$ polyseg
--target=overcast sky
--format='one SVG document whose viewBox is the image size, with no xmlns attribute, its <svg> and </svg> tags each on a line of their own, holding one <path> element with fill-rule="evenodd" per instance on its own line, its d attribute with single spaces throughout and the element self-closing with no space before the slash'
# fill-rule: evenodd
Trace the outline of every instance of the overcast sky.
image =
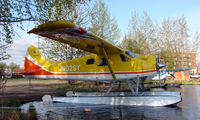
<svg viewBox="0 0 200 120">
<path fill-rule="evenodd" d="M 128 25 L 131 19 L 132 12 L 136 11 L 139 14 L 143 14 L 144 11 L 146 11 L 150 17 L 154 22 L 161 23 L 161 22 L 164 18 L 171 17 L 180 17 L 183 15 L 185 16 L 188 23 L 189 28 L 192 33 L 196 32 L 200 32 L 200 0 L 147 0 L 104 0 L 112 17 L 116 17 L 118 25 L 121 30 L 121 36 L 123 36 L 127 31 Z M 31 45 L 37 45 L 37 40 L 38 40 L 37 36 L 30 34 L 32 35 L 26 34 L 28 33 L 26 32 L 34 27 L 35 26 L 29 23 L 26 23 L 25 26 L 27 31 L 26 31 L 18 30 L 17 31 L 20 36 L 16 36 L 14 40 L 14 44 L 8 49 L 8 53 L 10 53 L 12 57 L 11 59 L 5 61 L 8 65 L 10 62 L 14 62 L 18 64 L 22 67 L 23 67 L 24 61 L 24 57 L 26 53 L 27 47 Z"/>
</svg>

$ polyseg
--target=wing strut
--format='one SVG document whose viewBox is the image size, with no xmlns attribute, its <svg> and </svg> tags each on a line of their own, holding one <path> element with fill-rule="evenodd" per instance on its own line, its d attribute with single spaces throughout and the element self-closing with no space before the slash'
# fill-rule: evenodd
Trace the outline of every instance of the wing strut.
<svg viewBox="0 0 200 120">
<path fill-rule="evenodd" d="M 105 47 L 102 48 L 103 54 L 108 65 L 108 67 L 110 71 L 112 74 L 113 79 L 116 80 L 116 77 L 113 71 L 109 60 L 108 61 L 108 57 L 104 48 Z"/>
</svg>

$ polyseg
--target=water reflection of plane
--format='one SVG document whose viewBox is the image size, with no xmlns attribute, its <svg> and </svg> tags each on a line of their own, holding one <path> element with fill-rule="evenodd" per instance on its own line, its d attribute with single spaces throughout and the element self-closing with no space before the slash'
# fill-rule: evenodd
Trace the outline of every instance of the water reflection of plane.
<svg viewBox="0 0 200 120">
<path fill-rule="evenodd" d="M 172 119 L 176 118 L 178 119 L 182 119 L 183 117 L 181 113 L 181 109 L 178 107 L 149 107 L 139 106 L 141 107 L 133 106 L 119 106 L 99 105 L 92 105 L 92 106 L 88 104 L 71 104 L 61 103 L 45 104 L 41 102 L 30 102 L 32 103 L 27 103 L 21 106 L 21 109 L 23 113 L 27 113 L 31 104 L 34 106 L 38 117 L 38 119 L 90 119 L 94 120 L 105 119 L 111 120 L 109 119 L 116 119 L 120 120 L 125 119 L 164 119 L 162 118 Z M 91 109 L 91 112 L 84 112 L 85 107 Z"/>
</svg>

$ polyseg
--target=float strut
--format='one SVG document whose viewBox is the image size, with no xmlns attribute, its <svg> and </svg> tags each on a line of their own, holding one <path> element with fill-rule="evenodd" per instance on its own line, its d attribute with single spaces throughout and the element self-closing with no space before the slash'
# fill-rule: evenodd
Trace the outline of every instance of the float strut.
<svg viewBox="0 0 200 120">
<path fill-rule="evenodd" d="M 121 85 L 121 81 L 119 81 L 118 86 L 118 92 L 120 92 Z"/>
<path fill-rule="evenodd" d="M 139 80 L 140 80 L 139 76 L 137 76 L 136 89 L 136 95 L 138 95 L 139 84 Z"/>
<path fill-rule="evenodd" d="M 105 95 L 106 97 L 108 95 L 113 87 L 115 82 L 111 82 L 111 84 Z"/>
<path fill-rule="evenodd" d="M 129 80 L 126 80 L 126 82 L 128 85 L 133 95 L 134 94 L 135 96 L 135 92 Z"/>
<path fill-rule="evenodd" d="M 143 77 L 141 80 L 141 88 L 143 92 L 144 90 L 144 83 L 145 79 Z"/>
</svg>

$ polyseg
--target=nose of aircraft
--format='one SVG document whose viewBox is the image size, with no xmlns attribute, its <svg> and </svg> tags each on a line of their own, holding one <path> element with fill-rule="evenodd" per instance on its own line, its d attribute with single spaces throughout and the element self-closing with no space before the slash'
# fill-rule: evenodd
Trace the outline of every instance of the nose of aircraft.
<svg viewBox="0 0 200 120">
<path fill-rule="evenodd" d="M 159 59 L 159 55 L 157 59 L 156 57 L 156 69 L 158 70 L 166 66 L 164 65 L 166 64 L 161 63 Z"/>
<path fill-rule="evenodd" d="M 160 79 L 160 69 L 166 66 L 164 65 L 166 64 L 161 63 L 159 59 L 159 56 L 156 61 L 156 65 L 157 73 L 159 76 L 159 81 Z"/>
</svg>

